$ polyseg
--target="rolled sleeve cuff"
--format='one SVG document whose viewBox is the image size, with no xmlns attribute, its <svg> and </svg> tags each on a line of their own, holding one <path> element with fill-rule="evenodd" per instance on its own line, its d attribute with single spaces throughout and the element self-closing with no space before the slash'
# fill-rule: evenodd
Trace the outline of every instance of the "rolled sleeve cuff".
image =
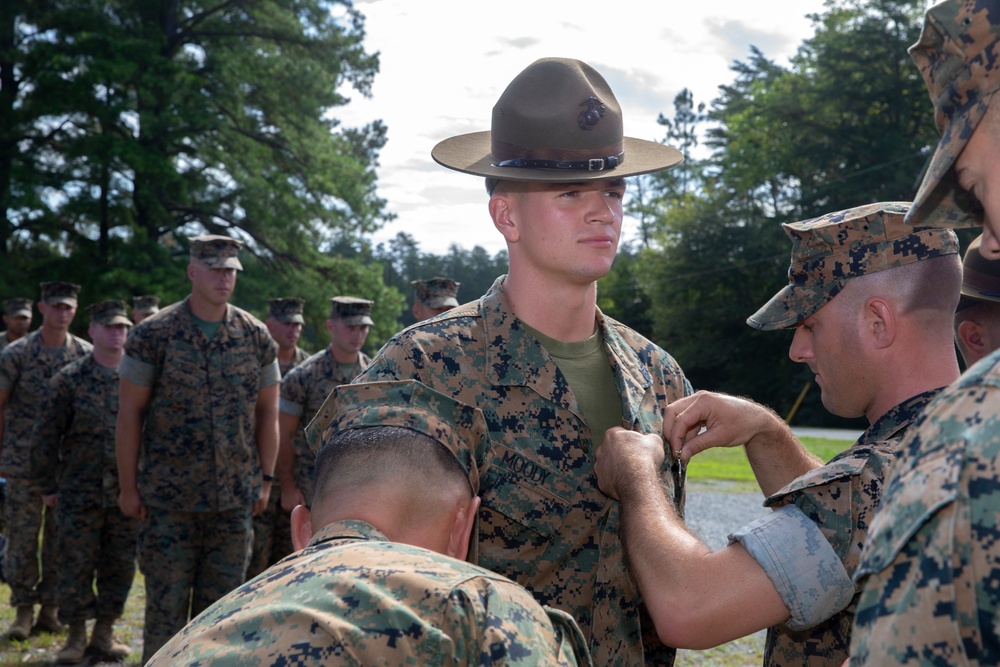
<svg viewBox="0 0 1000 667">
<path fill-rule="evenodd" d="M 296 402 L 283 398 L 279 398 L 279 412 L 298 417 L 302 416 L 304 412 L 303 406 Z"/>
<path fill-rule="evenodd" d="M 152 386 L 154 381 L 155 373 L 155 368 L 151 365 L 140 361 L 125 354 L 118 368 L 119 377 L 123 378 L 136 385 L 143 386 Z"/>
<path fill-rule="evenodd" d="M 810 628 L 826 620 L 847 606 L 855 594 L 854 585 L 843 564 L 818 526 L 795 505 L 785 505 L 767 516 L 750 523 L 729 535 L 729 542 L 739 542 L 762 567 L 791 613 L 791 617 L 785 626 L 794 631 Z"/>
<path fill-rule="evenodd" d="M 279 384 L 281 377 L 279 364 L 276 358 L 273 362 L 262 367 L 260 376 L 259 387 L 263 388 Z"/>
</svg>

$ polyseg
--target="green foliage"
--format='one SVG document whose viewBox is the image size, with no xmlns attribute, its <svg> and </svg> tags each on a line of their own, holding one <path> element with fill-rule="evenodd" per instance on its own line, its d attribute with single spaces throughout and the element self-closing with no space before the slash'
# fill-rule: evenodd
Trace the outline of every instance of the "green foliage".
<svg viewBox="0 0 1000 667">
<path fill-rule="evenodd" d="M 38 282 L 59 277 L 85 283 L 84 301 L 110 294 L 156 293 L 169 300 L 185 292 L 183 263 L 168 260 L 186 255 L 186 236 L 207 232 L 238 236 L 269 269 L 310 281 L 322 280 L 332 268 L 319 252 L 334 240 L 368 234 L 390 217 L 376 193 L 375 165 L 387 130 L 379 120 L 360 128 L 343 128 L 333 112 L 349 102 L 348 89 L 367 96 L 379 64 L 377 56 L 364 52 L 364 19 L 347 0 L 262 0 L 234 3 L 205 0 L 127 0 L 110 4 L 91 0 L 12 0 L 0 14 L 0 254 L 5 281 L 2 296 L 21 293 Z M 350 270 L 340 261 L 336 271 L 362 281 L 344 290 L 371 290 L 361 266 Z"/>
<path fill-rule="evenodd" d="M 757 490 L 755 477 L 742 447 L 720 447 L 710 449 L 699 454 L 692 458 L 687 467 L 687 481 L 692 482 L 720 481 L 739 482 L 741 490 Z M 847 441 L 822 438 L 804 437 L 800 439 L 807 450 L 826 462 L 847 448 L 851 443 Z"/>
</svg>

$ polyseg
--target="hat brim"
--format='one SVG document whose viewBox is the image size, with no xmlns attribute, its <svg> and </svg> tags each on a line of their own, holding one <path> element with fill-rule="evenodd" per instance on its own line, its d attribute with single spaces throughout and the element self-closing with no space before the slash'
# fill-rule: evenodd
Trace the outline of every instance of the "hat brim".
<svg viewBox="0 0 1000 667">
<path fill-rule="evenodd" d="M 845 280 L 826 282 L 821 289 L 815 285 L 787 285 L 770 299 L 765 305 L 747 319 L 747 325 L 759 330 L 774 330 L 793 327 L 816 312 L 837 295 L 842 290 Z"/>
<path fill-rule="evenodd" d="M 78 300 L 75 298 L 67 296 L 53 296 L 45 299 L 44 298 L 44 302 L 49 305 L 66 304 L 74 307 L 78 305 Z"/>
<path fill-rule="evenodd" d="M 366 316 L 359 316 L 343 317 L 339 319 L 349 326 L 374 325 L 373 321 L 370 317 L 365 315 Z"/>
<path fill-rule="evenodd" d="M 972 201 L 966 192 L 958 183 L 954 167 L 956 161 L 986 113 L 993 93 L 989 92 L 979 102 L 970 106 L 964 113 L 949 121 L 937 145 L 910 209 L 905 218 L 906 223 L 915 227 L 934 227 L 965 228 L 982 226 L 984 219 L 973 211 Z"/>
<path fill-rule="evenodd" d="M 438 297 L 434 298 L 430 298 L 424 301 L 425 305 L 430 308 L 434 308 L 457 307 L 459 304 L 456 298 L 452 297 Z"/>
<path fill-rule="evenodd" d="M 238 258 L 234 257 L 227 258 L 219 258 L 207 260 L 205 259 L 197 259 L 193 260 L 193 263 L 204 268 L 213 269 L 231 268 L 242 271 L 243 267 Z"/>
<path fill-rule="evenodd" d="M 22 309 L 15 310 L 7 314 L 10 318 L 22 317 L 26 317 L 30 319 L 32 316 L 32 310 L 25 308 L 20 308 Z"/>
<path fill-rule="evenodd" d="M 123 324 L 129 326 L 134 326 L 134 323 L 129 319 L 123 315 L 117 315 L 107 320 L 99 322 L 101 324 L 105 326 L 111 326 Z"/>
<path fill-rule="evenodd" d="M 612 169 L 595 171 L 524 168 L 495 166 L 491 151 L 491 131 L 459 135 L 442 141 L 432 149 L 432 158 L 443 166 L 460 172 L 503 180 L 549 182 L 574 182 L 626 177 L 660 171 L 680 164 L 684 159 L 682 153 L 676 149 L 659 143 L 627 137 L 624 138 L 624 157 L 620 165 Z"/>
<path fill-rule="evenodd" d="M 274 318 L 279 322 L 284 323 L 295 323 L 304 324 L 304 319 L 303 315 L 299 314 L 292 314 Z"/>
</svg>

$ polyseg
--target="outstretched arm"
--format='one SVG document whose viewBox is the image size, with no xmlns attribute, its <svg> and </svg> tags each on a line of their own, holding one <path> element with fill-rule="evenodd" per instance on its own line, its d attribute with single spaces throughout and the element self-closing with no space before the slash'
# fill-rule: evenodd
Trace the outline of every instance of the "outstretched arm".
<svg viewBox="0 0 1000 667">
<path fill-rule="evenodd" d="M 740 544 L 734 543 L 715 553 L 688 530 L 663 492 L 659 476 L 659 463 L 663 458 L 663 445 L 659 436 L 612 428 L 597 451 L 596 470 L 600 487 L 604 492 L 620 501 L 622 532 L 631 573 L 639 585 L 662 643 L 679 648 L 698 649 L 709 648 L 787 620 L 791 614 L 763 569 Z"/>
</svg>

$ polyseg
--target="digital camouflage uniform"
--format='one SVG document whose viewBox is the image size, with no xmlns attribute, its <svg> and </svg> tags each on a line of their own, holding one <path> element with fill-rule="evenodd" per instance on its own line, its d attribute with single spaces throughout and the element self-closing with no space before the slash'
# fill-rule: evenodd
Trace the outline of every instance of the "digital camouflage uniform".
<svg viewBox="0 0 1000 667">
<path fill-rule="evenodd" d="M 350 373 L 346 374 L 333 357 L 330 349 L 326 348 L 310 357 L 282 379 L 279 411 L 300 418 L 300 425 L 294 439 L 294 469 L 295 481 L 307 503 L 311 502 L 313 490 L 313 473 L 316 453 L 305 440 L 304 429 L 322 406 L 334 387 L 348 383 L 367 368 L 372 360 L 363 353 L 359 353 L 359 360 Z"/>
<path fill-rule="evenodd" d="M 360 521 L 340 521 L 321 528 L 303 551 L 293 554 L 232 593 L 195 620 L 153 657 L 149 667 L 242 665 L 246 667 L 281 665 L 530 665 L 587 665 L 586 648 L 578 629 L 564 614 L 540 607 L 525 590 L 491 571 L 417 547 L 390 542 L 373 526 Z"/>
<path fill-rule="evenodd" d="M 228 304 L 225 318 L 210 341 L 193 319 L 188 297 L 143 321 L 130 332 L 119 374 L 134 384 L 154 387 L 145 412 L 137 482 L 141 497 L 149 512 L 140 542 L 139 564 L 146 578 L 145 654 L 146 658 L 187 622 L 189 590 L 192 616 L 243 582 L 250 548 L 252 505 L 260 493 L 262 472 L 253 432 L 253 422 L 259 389 L 279 382 L 275 345 L 263 323 L 243 310 Z"/>
<path fill-rule="evenodd" d="M 5 331 L 0 332 L 0 350 L 2 350 L 6 347 L 11 343 L 8 336 L 9 332 L 5 330 Z"/>
<path fill-rule="evenodd" d="M 56 605 L 57 570 L 57 524 L 43 510 L 42 496 L 46 490 L 40 480 L 33 478 L 32 457 L 32 429 L 49 390 L 49 380 L 62 367 L 92 350 L 90 343 L 69 333 L 63 346 L 59 348 L 47 348 L 43 343 L 39 329 L 7 346 L 0 354 L 0 389 L 10 392 L 4 411 L 3 447 L 0 468 L 7 479 L 8 496 L 5 507 L 9 541 L 5 570 L 11 586 L 11 606 L 25 606 L 35 604 Z M 44 520 L 44 533 L 42 539 L 42 569 L 38 570 L 38 536 Z"/>
<path fill-rule="evenodd" d="M 857 608 L 851 651 L 852 664 L 966 665 L 983 666 L 1000 664 L 1000 588 L 1000 544 L 995 533 L 1000 502 L 1000 350 L 979 362 L 940 394 L 907 433 L 855 576 L 863 590 Z"/>
<path fill-rule="evenodd" d="M 59 579 L 59 619 L 67 624 L 92 618 L 116 619 L 121 616 L 134 577 L 138 522 L 122 513 L 118 506 L 118 480 L 115 447 L 115 426 L 118 410 L 119 379 L 117 369 L 97 364 L 92 352 L 61 369 L 50 381 L 50 392 L 33 430 L 33 460 L 38 478 L 43 480 L 47 493 L 59 493 L 57 512 L 60 551 L 63 555 Z M 95 573 L 98 596 L 94 593 Z"/>
<path fill-rule="evenodd" d="M 892 408 L 867 429 L 854 445 L 837 455 L 828 464 L 804 474 L 765 500 L 765 506 L 773 508 L 794 504 L 817 526 L 842 563 L 848 577 L 856 570 L 862 547 L 868 535 L 869 525 L 881 498 L 884 480 L 898 452 L 901 438 L 923 408 L 940 390 L 920 394 Z M 811 627 L 792 629 L 785 625 L 768 628 L 763 663 L 767 666 L 840 667 L 848 655 L 851 627 L 857 599 L 856 590 L 852 588 L 848 597 L 850 603 L 831 617 Z M 768 556 L 752 548 L 751 553 L 762 565 L 772 581 L 783 575 L 788 579 L 775 583 L 783 598 L 795 599 L 794 589 L 813 585 L 817 572 L 798 579 L 793 565 L 807 546 L 797 542 L 789 544 L 765 540 L 760 541 L 772 554 L 779 554 L 772 566 Z"/>
<path fill-rule="evenodd" d="M 480 300 L 460 306 L 433 320 L 409 327 L 389 341 L 355 382 L 413 378 L 460 401 L 483 409 L 496 450 L 492 465 L 482 481 L 480 519 L 479 564 L 512 579 L 529 589 L 538 601 L 572 614 L 587 637 L 595 665 L 671 664 L 675 651 L 660 644 L 627 567 L 619 534 L 618 505 L 599 491 L 593 469 L 593 436 L 581 417 L 575 397 L 551 357 L 517 320 L 504 294 L 502 276 Z M 599 313 L 597 319 L 622 400 L 623 426 L 646 433 L 661 433 L 663 408 L 692 390 L 678 365 L 667 353 L 625 326 Z M 311 439 L 331 417 L 325 405 L 310 429 Z M 672 492 L 674 481 L 666 474 L 665 482 Z"/>
</svg>

